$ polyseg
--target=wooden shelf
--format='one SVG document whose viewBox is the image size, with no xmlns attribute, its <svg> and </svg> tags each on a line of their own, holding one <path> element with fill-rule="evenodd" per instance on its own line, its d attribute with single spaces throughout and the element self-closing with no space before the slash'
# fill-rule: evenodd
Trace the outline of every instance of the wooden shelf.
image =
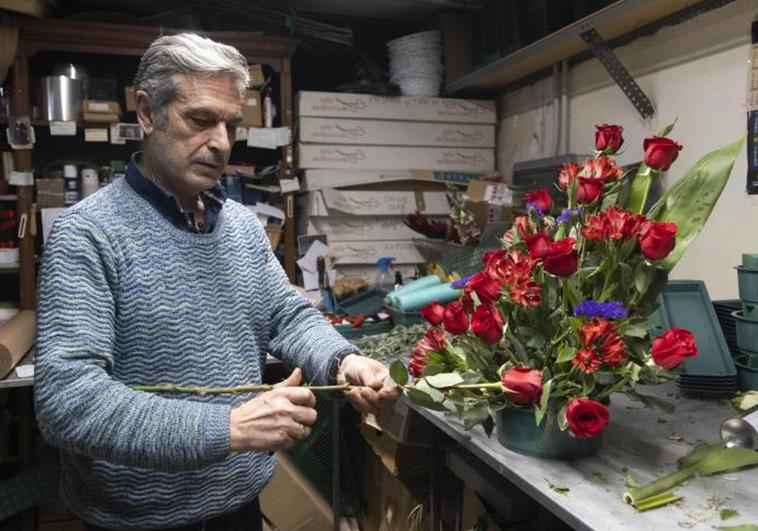
<svg viewBox="0 0 758 531">
<path fill-rule="evenodd" d="M 5 195 L 0 195 L 0 201 L 16 201 L 17 199 L 17 195 L 13 194 L 7 194 Z"/>
<path fill-rule="evenodd" d="M 620 37 L 663 18 L 700 3 L 700 0 L 620 0 L 603 9 L 533 43 L 455 80 L 448 83 L 444 91 L 446 96 L 464 96 L 492 94 L 512 83 L 587 50 L 581 34 L 594 28 L 606 41 Z"/>
</svg>

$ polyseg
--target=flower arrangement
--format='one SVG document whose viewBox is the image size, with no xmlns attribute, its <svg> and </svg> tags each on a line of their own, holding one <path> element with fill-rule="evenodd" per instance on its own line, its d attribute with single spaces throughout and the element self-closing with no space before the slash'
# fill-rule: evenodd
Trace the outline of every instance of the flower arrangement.
<svg viewBox="0 0 758 531">
<path fill-rule="evenodd" d="M 644 161 L 634 174 L 625 174 L 613 158 L 624 143 L 622 126 L 597 125 L 594 156 L 579 164 L 564 164 L 558 171 L 556 187 L 567 196 L 568 209 L 556 212 L 548 189 L 525 194 L 526 215 L 518 217 L 502 239 L 502 246 L 484 255 L 482 270 L 466 280 L 460 298 L 444 306 L 435 302 L 422 309 L 421 313 L 431 326 L 412 352 L 407 368 L 415 381 L 408 397 L 426 407 L 440 410 L 451 403 L 467 428 L 481 423 L 489 434 L 495 425 L 489 412 L 510 408 L 532 408 L 537 426 L 547 418 L 576 439 L 597 437 L 607 426 L 610 419 L 607 403 L 614 392 L 624 392 L 648 405 L 654 401 L 635 392 L 636 383 L 652 384 L 669 379 L 684 359 L 698 354 L 695 339 L 689 331 L 675 327 L 652 339 L 650 315 L 657 309 L 656 298 L 666 284 L 668 273 L 706 221 L 726 183 L 743 140 L 706 155 L 670 189 L 647 213 L 643 213 L 652 181 L 662 176 L 677 158 L 682 146 L 668 137 L 674 124 L 643 143 Z M 406 384 L 405 367 L 393 366 L 391 373 L 398 383 Z"/>
</svg>

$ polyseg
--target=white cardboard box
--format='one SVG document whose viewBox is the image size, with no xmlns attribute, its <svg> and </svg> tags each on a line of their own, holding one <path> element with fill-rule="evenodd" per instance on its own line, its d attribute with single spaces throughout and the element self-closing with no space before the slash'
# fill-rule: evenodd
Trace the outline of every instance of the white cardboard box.
<svg viewBox="0 0 758 531">
<path fill-rule="evenodd" d="M 423 170 L 334 170 L 312 169 L 304 171 L 304 177 L 301 184 L 304 190 L 319 190 L 325 188 L 332 188 L 397 181 L 415 181 L 448 182 L 464 184 L 482 177 L 477 173 L 469 173 Z"/>
<path fill-rule="evenodd" d="M 401 218 L 368 218 L 355 216 L 350 218 L 323 218 L 313 217 L 308 219 L 305 232 L 307 235 L 326 234 L 329 242 L 346 241 L 406 240 L 417 238 L 427 238 L 422 234 L 414 231 L 407 226 Z M 438 217 L 437 220 L 445 220 L 445 217 Z"/>
<path fill-rule="evenodd" d="M 445 192 L 429 191 L 349 191 L 330 189 L 326 189 L 318 191 L 310 192 L 298 196 L 299 216 L 399 216 L 416 212 L 433 216 L 444 216 L 449 214 L 450 209 Z"/>
<path fill-rule="evenodd" d="M 306 143 L 411 146 L 495 148 L 495 126 L 482 124 L 466 124 L 350 119 L 309 117 L 301 117 L 299 121 L 299 140 Z"/>
<path fill-rule="evenodd" d="M 333 269 L 335 280 L 344 277 L 356 277 L 367 281 L 370 286 L 375 286 L 380 269 L 375 265 L 344 265 L 336 264 Z M 413 278 L 415 274 L 416 266 L 411 264 L 399 264 L 390 270 L 394 280 L 394 271 L 400 271 L 402 277 L 406 282 Z"/>
<path fill-rule="evenodd" d="M 329 254 L 335 258 L 335 265 L 358 264 L 375 264 L 381 257 L 394 257 L 397 264 L 418 264 L 426 262 L 424 258 L 417 249 L 413 241 L 373 241 L 369 242 L 353 241 L 344 241 L 342 242 L 334 242 L 329 244 Z"/>
<path fill-rule="evenodd" d="M 496 106 L 494 101 L 471 100 L 409 96 L 399 97 L 388 97 L 359 94 L 302 91 L 297 94 L 297 113 L 299 117 L 306 116 L 341 118 L 365 118 L 413 121 L 425 121 L 490 124 L 496 124 Z"/>
<path fill-rule="evenodd" d="M 363 146 L 338 145 L 299 144 L 298 149 L 299 156 L 298 163 L 299 167 L 305 169 L 341 169 L 396 170 L 417 169 L 470 172 L 489 172 L 495 169 L 494 149 L 409 147 Z"/>
</svg>

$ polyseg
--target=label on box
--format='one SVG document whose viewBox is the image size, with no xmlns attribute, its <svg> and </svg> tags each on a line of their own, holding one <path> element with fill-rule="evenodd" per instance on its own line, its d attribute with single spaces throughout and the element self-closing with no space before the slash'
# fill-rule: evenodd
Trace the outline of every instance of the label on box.
<svg viewBox="0 0 758 531">
<path fill-rule="evenodd" d="M 51 136 L 76 136 L 76 121 L 52 121 L 49 123 L 50 133 Z"/>
<path fill-rule="evenodd" d="M 280 179 L 279 182 L 282 194 L 283 193 L 296 192 L 300 190 L 299 182 L 296 178 L 294 179 Z"/>
<path fill-rule="evenodd" d="M 512 192 L 508 187 L 500 184 L 492 184 L 485 187 L 484 199 L 489 203 L 511 205 L 512 203 Z"/>
<path fill-rule="evenodd" d="M 85 142 L 108 142 L 108 130 L 104 128 L 85 128 L 84 132 L 84 136 Z"/>
<path fill-rule="evenodd" d="M 93 112 L 109 112 L 109 104 L 106 102 L 88 102 L 87 106 L 87 110 Z"/>
</svg>

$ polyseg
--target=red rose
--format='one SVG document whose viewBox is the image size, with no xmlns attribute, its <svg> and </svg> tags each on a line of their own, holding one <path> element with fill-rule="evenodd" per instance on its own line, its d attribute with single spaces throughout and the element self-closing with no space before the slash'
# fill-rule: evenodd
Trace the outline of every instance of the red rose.
<svg viewBox="0 0 758 531">
<path fill-rule="evenodd" d="M 428 321 L 431 325 L 436 326 L 440 325 L 442 322 L 444 317 L 445 307 L 441 304 L 436 301 L 434 301 L 424 306 L 420 311 L 421 316 Z"/>
<path fill-rule="evenodd" d="M 578 180 L 579 182 L 577 190 L 577 200 L 579 203 L 587 205 L 593 203 L 602 193 L 604 189 L 604 183 L 603 179 L 579 177 Z"/>
<path fill-rule="evenodd" d="M 660 260 L 666 257 L 676 245 L 676 239 L 677 227 L 675 223 L 646 221 L 641 227 L 638 239 L 642 253 L 651 260 Z"/>
<path fill-rule="evenodd" d="M 408 365 L 409 372 L 415 377 L 420 376 L 427 364 L 427 360 L 429 352 L 443 352 L 447 347 L 447 340 L 443 331 L 437 328 L 430 328 L 425 334 L 422 339 L 418 342 L 411 355 Z"/>
<path fill-rule="evenodd" d="M 502 383 L 504 387 L 508 389 L 507 394 L 509 399 L 516 404 L 538 404 L 541 397 L 543 387 L 542 382 L 543 374 L 541 370 L 527 368 L 517 367 L 504 372 L 502 378 Z"/>
<path fill-rule="evenodd" d="M 571 431 L 576 438 L 593 438 L 605 429 L 609 422 L 609 413 L 607 408 L 603 405 L 595 401 L 584 398 L 574 398 L 569 401 L 565 411 L 567 422 Z"/>
<path fill-rule="evenodd" d="M 662 137 L 653 137 L 651 138 L 646 138 L 643 143 L 644 153 L 644 163 L 651 168 L 658 171 L 667 171 L 673 162 L 677 159 L 679 152 L 682 148 L 682 145 L 668 138 Z"/>
<path fill-rule="evenodd" d="M 445 329 L 452 334 L 457 335 L 465 333 L 469 327 L 469 317 L 463 305 L 460 301 L 453 301 L 446 306 L 444 314 L 443 323 Z"/>
<path fill-rule="evenodd" d="M 570 184 L 574 181 L 580 172 L 580 168 L 578 164 L 574 163 L 567 163 L 559 166 L 558 179 L 558 185 L 562 190 L 566 190 Z"/>
<path fill-rule="evenodd" d="M 480 338 L 480 340 L 487 344 L 492 344 L 496 343 L 501 339 L 503 332 L 504 319 L 499 310 L 494 306 L 487 304 L 482 304 L 476 308 L 472 316 L 471 325 L 472 332 Z"/>
<path fill-rule="evenodd" d="M 475 291 L 482 302 L 492 302 L 500 299 L 503 281 L 498 279 L 484 271 L 482 271 L 474 275 L 468 282 L 466 286 L 466 291 L 470 293 L 471 290 Z"/>
<path fill-rule="evenodd" d="M 550 243 L 547 251 L 543 258 L 545 270 L 554 275 L 561 277 L 567 277 L 573 274 L 577 270 L 578 262 L 578 254 L 574 247 L 575 240 L 572 238 L 565 238 L 565 239 Z"/>
<path fill-rule="evenodd" d="M 482 257 L 482 262 L 486 267 L 490 262 L 494 260 L 503 258 L 507 253 L 506 249 L 497 249 L 497 250 L 486 252 Z"/>
<path fill-rule="evenodd" d="M 546 233 L 538 233 L 527 235 L 524 239 L 530 255 L 536 258 L 543 258 L 547 252 L 551 239 Z"/>
<path fill-rule="evenodd" d="M 427 364 L 427 351 L 423 348 L 419 342 L 413 350 L 408 363 L 408 369 L 411 375 L 418 378 L 421 375 Z"/>
<path fill-rule="evenodd" d="M 622 138 L 623 127 L 616 125 L 601 124 L 603 125 L 596 125 L 595 140 L 595 147 L 597 151 L 606 153 L 607 154 L 612 154 L 616 153 L 623 143 L 623 136 Z"/>
<path fill-rule="evenodd" d="M 667 331 L 653 340 L 651 352 L 655 363 L 664 368 L 669 370 L 675 368 L 682 362 L 684 358 L 697 355 L 698 351 L 693 334 L 687 330 L 680 328 L 672 328 Z"/>
<path fill-rule="evenodd" d="M 604 181 L 616 180 L 622 175 L 623 171 L 613 160 L 605 156 L 600 156 L 594 159 L 588 159 L 583 162 L 582 172 L 585 177 L 601 179 Z"/>
<path fill-rule="evenodd" d="M 547 188 L 545 188 L 525 194 L 525 203 L 532 203 L 541 213 L 545 214 L 549 213 L 552 203 L 552 199 Z"/>
</svg>

